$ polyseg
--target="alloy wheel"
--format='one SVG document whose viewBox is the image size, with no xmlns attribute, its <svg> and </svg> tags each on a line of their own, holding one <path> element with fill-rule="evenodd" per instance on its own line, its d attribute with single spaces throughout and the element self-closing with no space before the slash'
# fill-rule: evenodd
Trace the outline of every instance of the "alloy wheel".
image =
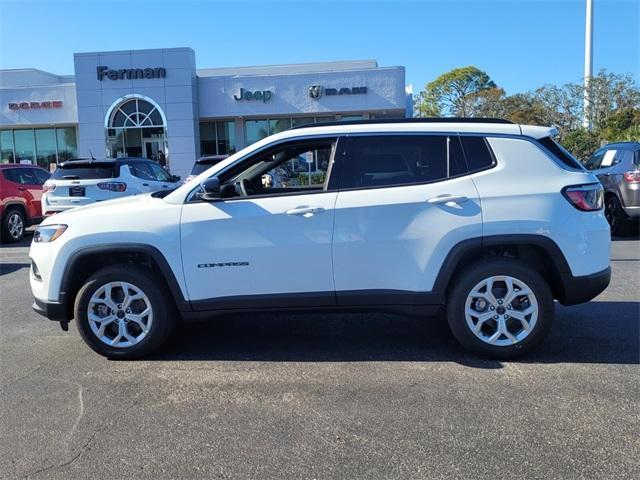
<svg viewBox="0 0 640 480">
<path fill-rule="evenodd" d="M 14 239 L 19 239 L 23 235 L 24 229 L 24 223 L 22 217 L 19 213 L 10 213 L 7 223 L 8 231 L 10 236 Z"/>
<path fill-rule="evenodd" d="M 465 304 L 465 317 L 467 325 L 473 334 L 485 343 L 496 346 L 507 346 L 517 344 L 529 336 L 536 326 L 539 310 L 537 299 L 530 287 L 520 280 L 510 276 L 491 276 L 477 283 L 468 295 Z"/>
<path fill-rule="evenodd" d="M 96 290 L 89 301 L 87 312 L 87 316 L 91 330 L 100 341 L 112 347 L 123 348 L 130 347 L 139 343 L 148 335 L 153 321 L 153 309 L 150 301 L 146 294 L 138 287 L 130 283 L 124 282 L 110 282 L 103 285 Z"/>
</svg>

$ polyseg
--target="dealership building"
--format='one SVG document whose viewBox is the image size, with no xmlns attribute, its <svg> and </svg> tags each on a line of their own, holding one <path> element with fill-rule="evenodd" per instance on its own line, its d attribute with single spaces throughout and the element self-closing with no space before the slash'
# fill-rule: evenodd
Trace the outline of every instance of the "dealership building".
<svg viewBox="0 0 640 480">
<path fill-rule="evenodd" d="M 129 156 L 155 158 L 165 156 L 168 168 L 175 174 L 185 176 L 198 156 L 206 154 L 229 154 L 268 135 L 296 126 L 318 122 L 360 119 L 399 118 L 411 115 L 411 98 L 405 87 L 405 67 L 380 67 L 372 60 L 229 68 L 196 68 L 195 52 L 190 48 L 81 53 L 74 54 L 75 75 L 58 75 L 34 69 L 0 70 L 0 162 L 31 162 L 49 168 L 68 158 L 93 156 L 97 158 Z"/>
</svg>

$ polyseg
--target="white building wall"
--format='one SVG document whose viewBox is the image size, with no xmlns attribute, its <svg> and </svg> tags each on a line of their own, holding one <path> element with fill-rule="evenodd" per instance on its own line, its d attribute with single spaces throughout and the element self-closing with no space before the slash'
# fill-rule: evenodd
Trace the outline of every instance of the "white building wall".
<svg viewBox="0 0 640 480">
<path fill-rule="evenodd" d="M 172 173 L 183 176 L 188 174 L 199 151 L 198 107 L 195 59 L 195 52 L 189 48 L 175 48 L 151 50 L 86 53 L 74 54 L 78 103 L 79 139 L 78 144 L 78 155 L 87 156 L 91 150 L 95 156 L 106 156 L 106 134 L 105 123 L 111 106 L 132 94 L 142 95 L 151 99 L 160 106 L 167 120 L 166 133 L 167 137 L 169 165 Z M 105 66 L 110 69 L 165 68 L 167 77 L 146 79 L 122 79 L 112 80 L 108 78 L 98 79 L 97 66 Z"/>
<path fill-rule="evenodd" d="M 72 124 L 76 124 L 78 120 L 76 105 L 76 92 L 74 84 L 62 84 L 31 86 L 4 88 L 0 87 L 0 128 L 17 128 Z M 32 102 L 42 102 L 44 101 L 62 101 L 62 108 L 54 108 L 22 109 L 14 110 L 9 108 L 9 103 Z"/>
</svg>

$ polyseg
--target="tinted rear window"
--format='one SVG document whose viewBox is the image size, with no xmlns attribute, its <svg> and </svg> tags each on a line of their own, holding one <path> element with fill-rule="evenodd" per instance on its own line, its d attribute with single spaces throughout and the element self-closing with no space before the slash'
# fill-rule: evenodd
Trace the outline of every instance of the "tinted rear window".
<svg viewBox="0 0 640 480">
<path fill-rule="evenodd" d="M 543 137 L 537 141 L 546 148 L 563 163 L 569 167 L 577 169 L 582 169 L 581 164 L 568 152 L 558 144 L 550 137 Z"/>
<path fill-rule="evenodd" d="M 470 172 L 481 170 L 489 167 L 494 164 L 494 158 L 485 138 L 474 136 L 461 136 L 460 138 L 466 161 Z"/>
<path fill-rule="evenodd" d="M 74 165 L 66 164 L 63 166 L 57 168 L 50 178 L 54 179 L 98 179 L 113 178 L 118 176 L 118 169 L 115 164 L 84 164 Z"/>
</svg>

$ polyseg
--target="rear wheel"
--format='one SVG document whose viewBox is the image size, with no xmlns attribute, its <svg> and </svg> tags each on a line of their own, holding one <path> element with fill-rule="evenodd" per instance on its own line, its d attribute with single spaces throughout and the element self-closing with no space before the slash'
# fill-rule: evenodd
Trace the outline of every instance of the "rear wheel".
<svg viewBox="0 0 640 480">
<path fill-rule="evenodd" d="M 448 323 L 456 339 L 466 348 L 479 355 L 502 359 L 514 357 L 530 351 L 542 341 L 550 329 L 554 314 L 553 298 L 549 286 L 539 273 L 517 260 L 508 258 L 489 258 L 481 261 L 471 266 L 455 279 L 455 284 L 448 297 L 447 310 Z"/>
<path fill-rule="evenodd" d="M 119 264 L 102 269 L 91 276 L 77 294 L 74 309 L 79 331 L 83 339 L 94 351 L 109 358 L 130 359 L 145 356 L 157 349 L 165 342 L 173 330 L 175 311 L 167 300 L 168 293 L 151 278 L 149 271 L 143 268 L 128 264 Z"/>
<path fill-rule="evenodd" d="M 615 195 L 612 194 L 607 197 L 605 204 L 605 216 L 610 226 L 612 235 L 620 236 L 621 235 L 626 235 L 629 231 L 631 222 L 629 218 L 626 214 L 619 200 Z"/>
<path fill-rule="evenodd" d="M 4 217 L 2 227 L 2 237 L 5 242 L 12 243 L 19 242 L 24 237 L 26 225 L 26 221 L 25 216 L 21 209 L 13 207 L 8 209 Z"/>
</svg>

